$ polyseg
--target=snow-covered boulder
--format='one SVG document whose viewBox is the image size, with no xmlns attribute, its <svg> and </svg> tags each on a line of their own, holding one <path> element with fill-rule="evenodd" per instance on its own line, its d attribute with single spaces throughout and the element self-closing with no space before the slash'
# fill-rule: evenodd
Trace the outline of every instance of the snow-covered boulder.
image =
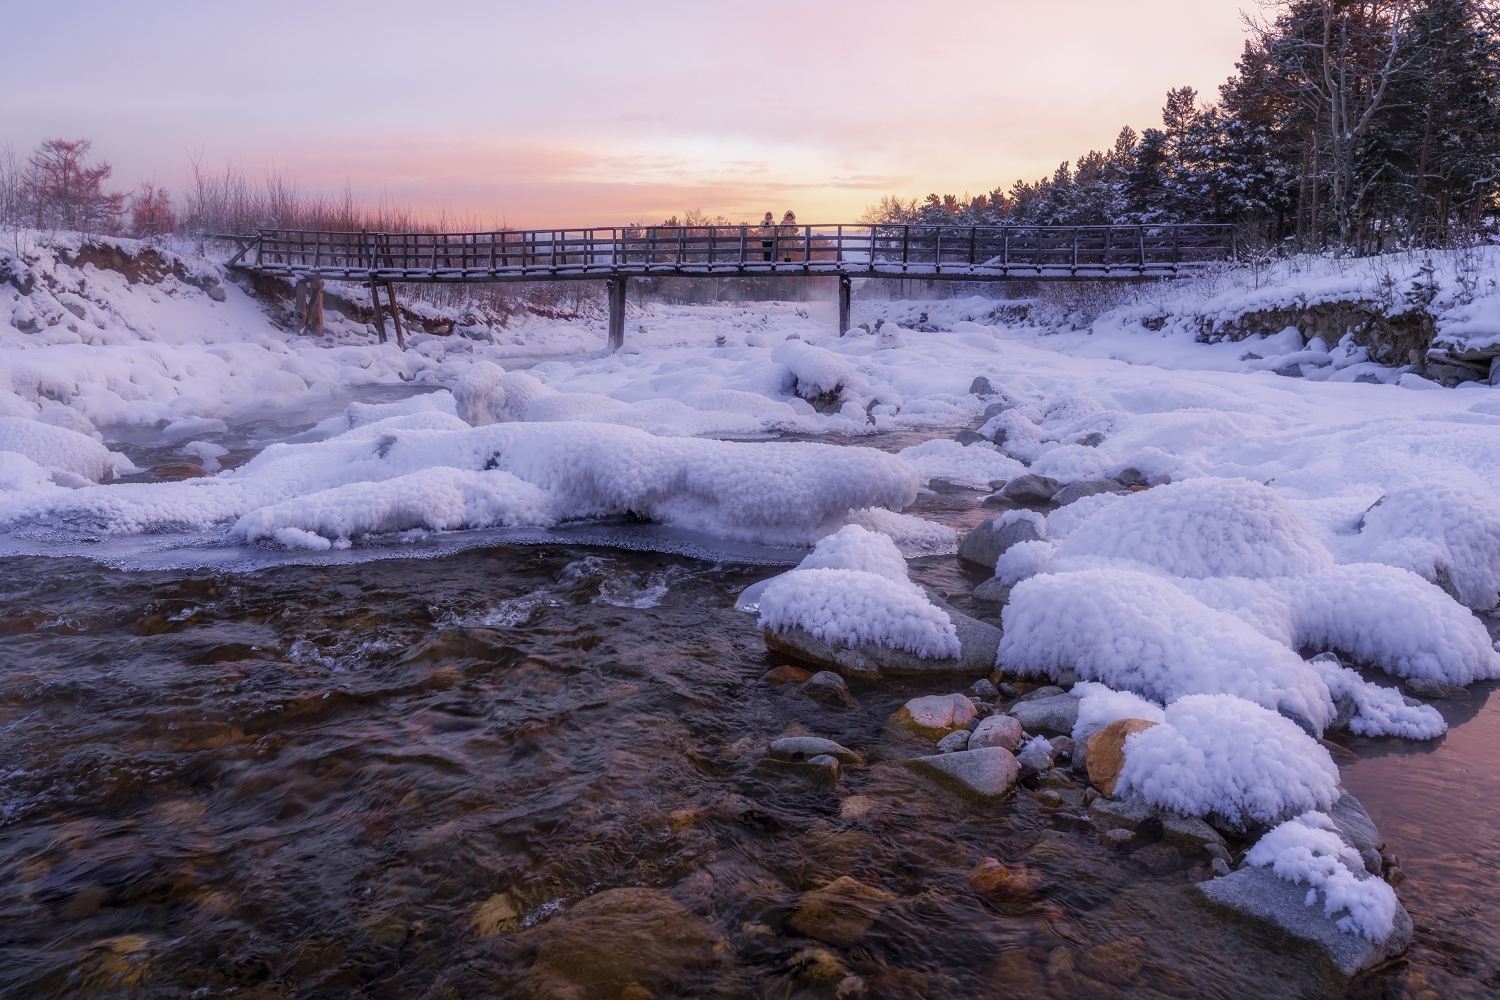
<svg viewBox="0 0 1500 1000">
<path fill-rule="evenodd" d="M 1208 903 L 1308 942 L 1321 949 L 1340 972 L 1349 977 L 1401 953 L 1409 946 L 1414 931 L 1412 920 L 1388 884 L 1365 870 L 1358 852 L 1341 838 L 1334 822 L 1325 813 L 1311 812 L 1286 821 L 1264 835 L 1246 855 L 1247 866 L 1225 877 L 1197 884 Z"/>
</svg>

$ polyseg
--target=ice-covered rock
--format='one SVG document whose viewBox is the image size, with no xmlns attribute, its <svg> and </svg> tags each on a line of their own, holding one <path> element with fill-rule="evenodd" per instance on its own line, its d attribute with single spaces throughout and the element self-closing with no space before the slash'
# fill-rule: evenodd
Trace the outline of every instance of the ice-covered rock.
<svg viewBox="0 0 1500 1000">
<path fill-rule="evenodd" d="M 109 450 L 89 435 L 67 427 L 16 417 L 0 417 L 0 451 L 18 453 L 44 469 L 63 471 L 93 483 L 114 477 L 114 464 Z"/>
</svg>

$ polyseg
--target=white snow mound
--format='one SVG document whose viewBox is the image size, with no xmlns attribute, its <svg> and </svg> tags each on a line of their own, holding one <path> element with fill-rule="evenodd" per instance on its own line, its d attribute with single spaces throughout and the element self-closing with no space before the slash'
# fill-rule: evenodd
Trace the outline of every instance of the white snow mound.
<svg viewBox="0 0 1500 1000">
<path fill-rule="evenodd" d="M 1127 736 L 1117 794 L 1129 792 L 1157 806 L 1193 816 L 1217 815 L 1233 823 L 1270 823 L 1290 813 L 1331 806 L 1339 794 L 1339 772 L 1326 750 L 1287 719 L 1256 704 L 1228 695 L 1191 695 L 1167 705 L 1162 724 Z"/>
</svg>

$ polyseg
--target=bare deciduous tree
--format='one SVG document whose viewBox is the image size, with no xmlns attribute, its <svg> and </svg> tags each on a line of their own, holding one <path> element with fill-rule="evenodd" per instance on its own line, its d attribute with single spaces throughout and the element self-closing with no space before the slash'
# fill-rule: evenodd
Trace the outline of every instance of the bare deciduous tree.
<svg viewBox="0 0 1500 1000">
<path fill-rule="evenodd" d="M 91 141 L 52 139 L 42 143 L 28 161 L 21 179 L 21 192 L 26 208 L 35 228 L 77 230 L 89 232 L 112 233 L 117 229 L 124 201 L 122 193 L 104 191 L 103 184 L 113 170 L 106 161 L 89 166 L 84 160 L 91 147 Z"/>
</svg>

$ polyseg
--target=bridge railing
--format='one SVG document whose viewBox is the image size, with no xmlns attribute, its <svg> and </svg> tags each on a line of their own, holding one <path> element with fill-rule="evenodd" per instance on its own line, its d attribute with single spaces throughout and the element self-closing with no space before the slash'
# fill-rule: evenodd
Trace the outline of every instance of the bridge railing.
<svg viewBox="0 0 1500 1000">
<path fill-rule="evenodd" d="M 801 226 L 662 226 L 506 231 L 448 234 L 265 230 L 239 239 L 246 265 L 273 273 L 348 276 L 378 275 L 381 280 L 448 280 L 627 273 L 812 273 L 1006 276 L 1012 274 L 1061 274 L 1170 272 L 1230 258 L 1235 254 L 1232 226 L 1211 224 L 1068 227 L 1044 226 L 963 227 L 930 225 L 833 225 Z"/>
</svg>

